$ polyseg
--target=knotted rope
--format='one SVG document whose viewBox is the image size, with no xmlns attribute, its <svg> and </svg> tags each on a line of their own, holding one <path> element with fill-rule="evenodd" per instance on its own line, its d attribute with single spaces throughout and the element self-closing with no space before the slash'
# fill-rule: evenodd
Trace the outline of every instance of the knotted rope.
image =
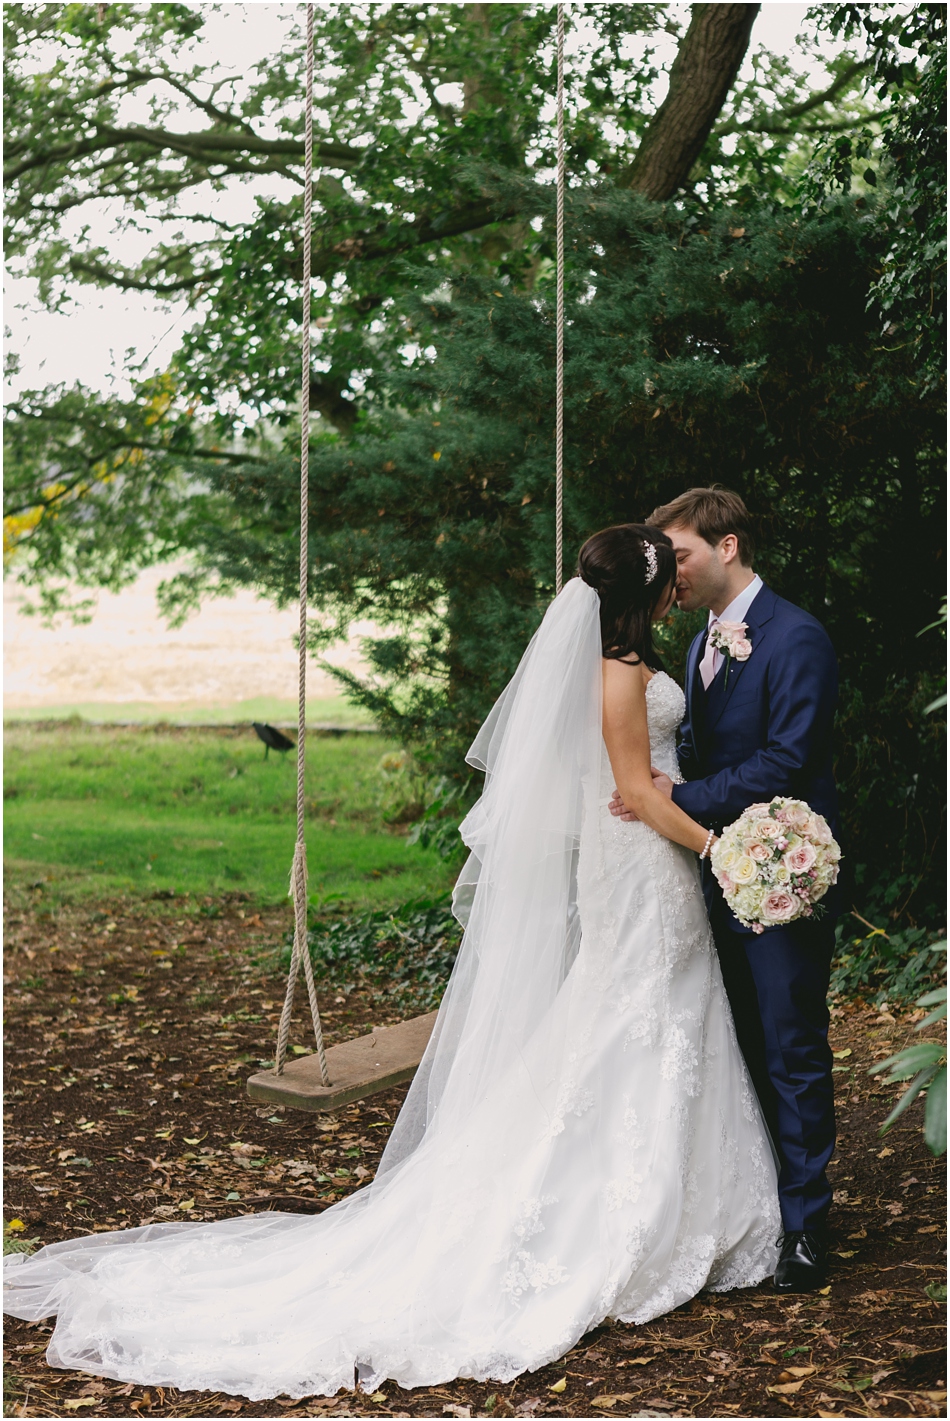
<svg viewBox="0 0 950 1421">
<path fill-rule="evenodd" d="M 556 209 L 556 374 L 555 454 L 556 460 L 556 523 L 555 532 L 556 552 L 556 593 L 561 592 L 563 577 L 563 427 L 564 357 L 564 198 L 565 176 L 564 120 L 564 4 L 557 4 L 557 186 Z"/>
<path fill-rule="evenodd" d="M 277 1037 L 275 1075 L 283 1074 L 297 977 L 302 959 L 312 1018 L 322 1084 L 330 1084 L 312 965 L 307 940 L 307 871 L 305 830 L 306 666 L 307 630 L 309 493 L 310 355 L 313 137 L 314 4 L 307 4 L 304 221 L 303 238 L 300 509 L 299 616 L 296 840 L 290 884 L 295 916 L 294 939 L 289 975 Z"/>
</svg>

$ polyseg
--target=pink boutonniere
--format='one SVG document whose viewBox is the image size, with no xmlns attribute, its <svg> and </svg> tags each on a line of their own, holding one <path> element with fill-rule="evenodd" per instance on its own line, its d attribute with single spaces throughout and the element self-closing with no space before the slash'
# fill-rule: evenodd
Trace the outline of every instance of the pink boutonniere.
<svg viewBox="0 0 950 1421">
<path fill-rule="evenodd" d="M 748 628 L 746 622 L 732 622 L 722 620 L 714 627 L 710 635 L 710 643 L 727 658 L 725 682 L 727 682 L 733 660 L 743 662 L 747 660 L 752 652 L 752 645 L 747 636 Z"/>
</svg>

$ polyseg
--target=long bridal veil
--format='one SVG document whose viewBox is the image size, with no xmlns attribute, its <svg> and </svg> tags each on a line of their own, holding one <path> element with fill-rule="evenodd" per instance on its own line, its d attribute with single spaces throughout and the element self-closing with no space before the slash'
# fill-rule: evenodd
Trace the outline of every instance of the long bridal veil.
<svg viewBox="0 0 950 1421">
<path fill-rule="evenodd" d="M 521 1309 L 519 1274 L 503 1262 L 519 1172 L 531 1174 L 536 1155 L 523 1149 L 526 1128 L 542 1137 L 551 1093 L 539 1076 L 563 1050 L 560 1040 L 538 1054 L 533 1048 L 578 948 L 577 877 L 583 827 L 596 812 L 601 744 L 601 649 L 598 594 L 573 579 L 549 607 L 514 676 L 472 746 L 468 759 L 487 774 L 483 793 L 461 828 L 471 853 L 457 889 L 457 910 L 467 928 L 432 1038 L 373 1183 L 317 1216 L 267 1213 L 208 1223 L 160 1224 L 69 1240 L 5 1260 L 5 1309 L 29 1321 L 58 1315 L 48 1360 L 126 1381 L 226 1390 L 250 1396 L 330 1394 L 353 1385 L 354 1366 L 366 1386 L 390 1376 L 411 1387 L 457 1375 L 510 1377 L 569 1346 L 574 1324 Z M 534 1290 L 561 1279 L 564 1269 L 531 1264 Z M 518 1237 L 540 1228 L 530 1215 L 549 1201 L 530 1201 Z M 513 1080 L 519 1081 L 519 1110 L 506 1109 Z M 501 1175 L 493 1164 L 506 1149 L 512 1170 Z"/>
<path fill-rule="evenodd" d="M 494 1091 L 548 1012 L 576 952 L 581 928 L 577 908 L 577 871 L 582 825 L 595 813 L 599 782 L 602 709 L 601 644 L 598 594 L 577 577 L 551 603 L 514 676 L 486 720 L 469 751 L 467 762 L 486 773 L 484 792 L 461 826 L 461 834 L 470 852 L 454 893 L 455 913 L 466 927 L 463 942 L 428 1048 L 380 1164 L 379 1179 L 413 1152 L 430 1131 L 464 1118 Z"/>
</svg>

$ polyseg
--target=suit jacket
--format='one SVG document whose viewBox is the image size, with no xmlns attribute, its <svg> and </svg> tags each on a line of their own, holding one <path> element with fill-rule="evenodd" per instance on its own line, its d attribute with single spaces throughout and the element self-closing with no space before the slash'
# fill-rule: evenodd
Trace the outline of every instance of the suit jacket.
<svg viewBox="0 0 950 1421">
<path fill-rule="evenodd" d="M 753 652 L 745 662 L 724 660 L 708 690 L 704 690 L 698 668 L 707 643 L 705 630 L 692 641 L 687 662 L 687 714 L 681 730 L 679 762 L 687 783 L 673 787 L 673 800 L 697 821 L 718 831 L 735 820 L 749 805 L 781 795 L 802 799 L 826 818 L 836 839 L 841 842 L 832 758 L 832 736 L 838 684 L 836 655 L 826 631 L 816 619 L 763 585 L 745 616 Z M 733 931 L 748 932 L 726 908 L 718 884 L 704 860 L 703 882 L 711 914 L 724 913 Z M 841 887 L 830 889 L 824 900 L 829 916 L 840 910 Z"/>
</svg>

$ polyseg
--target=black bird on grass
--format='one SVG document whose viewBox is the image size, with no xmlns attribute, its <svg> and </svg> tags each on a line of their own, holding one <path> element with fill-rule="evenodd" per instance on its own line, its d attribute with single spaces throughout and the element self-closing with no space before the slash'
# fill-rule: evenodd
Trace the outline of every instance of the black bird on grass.
<svg viewBox="0 0 950 1421">
<path fill-rule="evenodd" d="M 258 737 L 265 745 L 265 760 L 269 755 L 269 750 L 273 748 L 280 753 L 285 753 L 294 747 L 294 743 L 280 731 L 271 725 L 253 722 L 253 727 Z"/>
</svg>

